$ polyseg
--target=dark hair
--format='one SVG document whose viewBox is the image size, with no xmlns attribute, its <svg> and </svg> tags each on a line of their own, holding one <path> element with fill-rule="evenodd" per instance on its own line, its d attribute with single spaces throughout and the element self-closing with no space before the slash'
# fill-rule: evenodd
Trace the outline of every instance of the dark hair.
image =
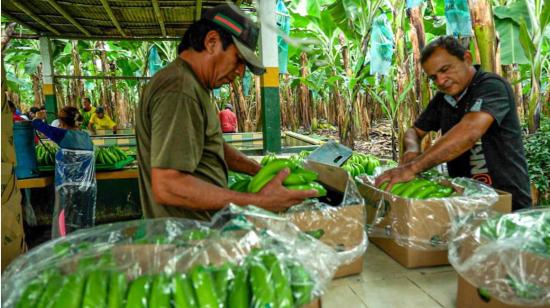
<svg viewBox="0 0 550 308">
<path fill-rule="evenodd" d="M 66 124 L 68 126 L 72 128 L 77 127 L 77 122 L 82 122 L 83 118 L 81 114 L 79 112 L 77 108 L 70 106 L 66 106 L 60 111 L 58 116 L 59 120 Z"/>
<path fill-rule="evenodd" d="M 205 48 L 204 43 L 207 33 L 213 30 L 218 32 L 220 36 L 222 42 L 222 46 L 224 50 L 231 44 L 233 43 L 233 41 L 230 33 L 215 23 L 209 20 L 205 19 L 201 19 L 190 26 L 185 33 L 178 47 L 178 55 L 183 51 L 191 48 L 198 52 L 202 52 Z"/>
<path fill-rule="evenodd" d="M 437 48 L 442 48 L 446 50 L 450 54 L 455 56 L 461 60 L 464 60 L 464 56 L 467 50 L 467 49 L 463 47 L 457 39 L 451 35 L 446 36 L 441 36 L 433 40 L 427 45 L 423 48 L 421 56 L 421 63 L 424 63 L 433 53 Z"/>
<path fill-rule="evenodd" d="M 87 97 L 83 97 L 82 100 L 87 102 L 90 103 L 91 103 L 91 100 Z"/>
</svg>

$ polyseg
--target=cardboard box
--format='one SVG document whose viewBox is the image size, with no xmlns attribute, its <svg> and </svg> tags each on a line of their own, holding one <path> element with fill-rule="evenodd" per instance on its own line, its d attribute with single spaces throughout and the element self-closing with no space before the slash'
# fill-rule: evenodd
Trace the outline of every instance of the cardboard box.
<svg viewBox="0 0 550 308">
<path fill-rule="evenodd" d="M 364 184 L 358 184 L 359 191 L 365 199 L 367 212 L 367 223 L 378 231 L 383 230 L 383 235 L 375 233 L 369 236 L 370 241 L 380 248 L 406 268 L 413 268 L 442 265 L 448 265 L 447 250 L 437 248 L 438 244 L 446 239 L 451 219 L 446 206 L 442 201 L 436 199 L 428 200 L 414 200 L 401 198 L 379 190 L 370 185 Z M 498 211 L 505 212 L 511 212 L 511 196 L 508 192 L 498 191 L 499 198 L 493 208 Z M 381 198 L 383 207 L 376 222 L 375 218 Z M 425 219 L 416 219 L 419 217 L 429 217 L 435 223 L 426 223 Z M 466 207 L 470 204 L 458 204 L 457 207 Z M 461 190 L 460 186 L 454 189 Z"/>
<path fill-rule="evenodd" d="M 319 239 L 324 243 L 343 253 L 354 249 L 364 241 L 366 236 L 365 229 L 365 207 L 361 203 L 344 206 L 338 206 L 342 201 L 347 185 L 348 177 L 346 172 L 340 168 L 310 161 L 306 164 L 306 168 L 319 173 L 319 181 L 328 189 L 327 198 L 320 200 L 334 206 L 328 210 L 321 211 L 317 210 L 306 210 L 299 212 L 292 212 L 283 214 L 303 231 L 307 231 L 324 230 L 324 235 Z M 364 257 L 362 255 L 351 262 L 351 263 L 340 266 L 334 276 L 336 278 L 362 273 Z"/>
<path fill-rule="evenodd" d="M 546 289 L 550 288 L 550 282 L 547 278 L 547 273 L 550 268 L 550 259 L 527 250 L 521 250 L 511 247 L 503 247 L 493 252 L 483 251 L 483 259 L 475 258 L 476 262 L 471 264 L 467 269 L 460 272 L 458 290 L 457 307 L 521 307 L 505 304 L 494 298 L 488 301 L 486 301 L 479 296 L 476 285 L 481 286 L 485 282 L 490 281 L 492 289 L 500 290 L 501 294 L 500 298 L 506 300 L 505 296 L 514 296 L 507 301 L 509 302 L 515 298 L 515 292 L 508 282 L 508 275 L 512 272 L 521 277 L 539 277 L 537 285 Z M 468 234 L 461 238 L 460 245 L 457 250 L 457 259 L 463 261 L 470 259 L 477 249 L 482 246 L 491 241 L 474 234 Z M 460 298 L 464 295 L 468 295 L 468 298 Z M 462 277 L 468 277 L 468 281 Z M 550 307 L 549 304 L 543 307 Z M 480 302 L 479 306 L 476 303 Z"/>
<path fill-rule="evenodd" d="M 459 275 L 458 278 L 457 295 L 457 299 L 456 308 L 473 308 L 471 307 L 479 308 L 516 308 L 529 307 L 527 306 L 522 306 L 512 305 L 506 304 L 494 298 L 490 298 L 489 300 L 486 300 L 480 296 L 478 288 L 471 284 L 465 279 Z M 550 308 L 550 305 L 546 305 L 542 306 L 536 306 L 542 308 Z"/>
</svg>

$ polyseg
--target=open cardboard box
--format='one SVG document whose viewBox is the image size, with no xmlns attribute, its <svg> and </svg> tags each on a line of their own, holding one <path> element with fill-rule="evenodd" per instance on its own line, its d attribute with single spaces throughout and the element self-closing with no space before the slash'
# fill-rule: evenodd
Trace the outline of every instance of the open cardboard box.
<svg viewBox="0 0 550 308">
<path fill-rule="evenodd" d="M 291 212 L 283 214 L 285 216 L 303 231 L 315 231 L 320 229 L 324 230 L 324 234 L 319 240 L 340 252 L 344 252 L 353 249 L 359 245 L 364 241 L 366 236 L 365 229 L 365 208 L 363 204 L 339 206 L 342 201 L 347 186 L 348 176 L 345 170 L 340 168 L 319 163 L 312 161 L 308 161 L 305 167 L 319 174 L 318 181 L 324 185 L 328 191 L 327 197 L 321 199 L 321 201 L 334 206 L 328 210 L 306 210 L 298 212 Z M 336 278 L 357 274 L 362 272 L 363 268 L 364 254 L 350 263 L 346 264 L 340 266 L 334 276 Z"/>
<path fill-rule="evenodd" d="M 375 235 L 369 235 L 370 241 L 380 248 L 406 268 L 413 268 L 443 265 L 448 265 L 447 249 L 436 249 L 437 244 L 446 237 L 450 223 L 450 216 L 443 201 L 435 199 L 421 200 L 405 199 L 382 191 L 368 184 L 357 183 L 361 194 L 365 199 L 367 214 L 367 223 L 379 230 L 384 230 L 386 238 Z M 497 190 L 499 197 L 493 209 L 506 213 L 511 211 L 511 194 Z M 383 216 L 378 222 L 374 221 L 381 198 L 383 200 Z M 424 219 L 416 219 L 419 217 L 429 217 L 434 223 L 428 225 Z M 415 239 L 415 243 L 411 244 L 407 243 L 407 239 Z M 402 237 L 401 241 L 395 238 L 396 234 Z M 455 190 L 461 191 L 461 187 L 455 186 Z M 449 181 L 443 185 L 452 185 Z"/>
<path fill-rule="evenodd" d="M 475 284 L 480 285 L 485 281 L 491 281 L 491 288 L 500 290 L 501 298 L 507 294 L 516 294 L 507 282 L 507 276 L 512 267 L 516 267 L 514 272 L 525 279 L 534 275 L 537 277 L 542 277 L 547 274 L 550 267 L 550 259 L 529 251 L 520 251 L 513 249 L 502 248 L 504 249 L 494 252 L 485 256 L 483 260 L 478 260 L 479 263 L 474 264 L 468 271 L 463 271 L 459 273 L 457 295 L 457 308 L 482 307 L 492 308 L 495 307 L 523 307 L 525 306 L 507 304 L 493 297 L 488 300 L 482 298 Z M 480 245 L 484 245 L 484 239 L 477 239 L 476 235 L 471 234 L 460 241 L 461 243 L 457 250 L 458 260 L 466 260 L 472 256 Z M 545 282 L 544 288 L 548 289 L 550 286 L 548 279 L 537 279 Z M 550 305 L 536 306 L 550 308 Z M 463 278 L 468 277 L 474 284 Z M 504 263 L 502 259 L 506 260 Z"/>
<path fill-rule="evenodd" d="M 459 274 L 458 278 L 457 291 L 457 297 L 456 308 L 473 308 L 471 307 L 480 308 L 515 308 L 532 307 L 534 306 L 513 305 L 507 304 L 502 302 L 495 298 L 484 299 L 480 294 L 478 288 L 471 284 Z M 541 306 L 535 306 L 541 308 L 550 308 L 550 305 L 545 305 Z"/>
</svg>

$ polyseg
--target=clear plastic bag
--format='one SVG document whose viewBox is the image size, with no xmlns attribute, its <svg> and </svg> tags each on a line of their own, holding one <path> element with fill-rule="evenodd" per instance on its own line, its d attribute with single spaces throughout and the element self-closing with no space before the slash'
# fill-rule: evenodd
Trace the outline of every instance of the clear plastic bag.
<svg viewBox="0 0 550 308">
<path fill-rule="evenodd" d="M 303 233 L 297 227 L 281 216 L 253 207 L 244 208 L 229 206 L 215 215 L 211 222 L 167 218 L 114 223 L 76 232 L 64 237 L 46 243 L 15 260 L 2 275 L 2 307 L 12 307 L 22 300 L 28 300 L 34 307 L 46 294 L 57 304 L 74 299 L 98 307 L 113 302 L 126 302 L 128 308 L 135 303 L 146 303 L 150 307 L 174 304 L 191 299 L 201 304 L 219 308 L 228 301 L 263 307 L 273 302 L 292 301 L 289 307 L 298 307 L 308 303 L 323 293 L 340 263 L 334 250 L 314 238 Z"/>
<path fill-rule="evenodd" d="M 394 239 L 398 245 L 418 250 L 446 250 L 451 224 L 455 220 L 472 212 L 486 210 L 495 204 L 498 199 L 498 194 L 490 187 L 469 178 L 455 178 L 451 179 L 435 177 L 428 180 L 444 186 L 453 188 L 454 192 L 450 197 L 421 199 L 415 198 L 404 198 L 382 190 L 374 186 L 374 177 L 358 177 L 357 180 L 366 186 L 364 195 L 366 199 L 368 233 L 369 237 L 378 237 Z"/>
<path fill-rule="evenodd" d="M 449 248 L 449 261 L 458 273 L 476 287 L 483 289 L 489 296 L 494 297 L 505 303 L 516 305 L 550 305 L 550 209 L 533 209 L 507 214 L 503 214 L 489 210 L 472 213 L 453 223 Z"/>
<path fill-rule="evenodd" d="M 364 254 L 368 246 L 368 239 L 366 231 L 366 220 L 365 201 L 361 195 L 355 182 L 349 174 L 341 168 L 320 163 L 306 159 L 304 167 L 319 174 L 319 181 L 327 190 L 327 195 L 323 198 L 309 200 L 299 205 L 291 207 L 284 215 L 287 217 L 303 231 L 316 236 L 323 242 L 337 251 L 341 264 L 349 264 L 356 260 Z"/>
<path fill-rule="evenodd" d="M 52 238 L 63 236 L 78 229 L 86 228 L 94 226 L 95 222 L 97 187 L 95 172 L 95 159 L 93 151 L 61 149 L 56 154 L 55 181 L 55 200 L 52 227 Z"/>
</svg>

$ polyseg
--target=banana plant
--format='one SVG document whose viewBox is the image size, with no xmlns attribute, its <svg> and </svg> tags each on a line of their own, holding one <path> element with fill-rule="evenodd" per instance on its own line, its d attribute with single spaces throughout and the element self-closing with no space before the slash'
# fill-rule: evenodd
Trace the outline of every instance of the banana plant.
<svg viewBox="0 0 550 308">
<path fill-rule="evenodd" d="M 549 58 L 548 53 L 543 53 L 544 45 L 548 45 L 549 38 L 546 34 L 546 30 L 550 22 L 550 4 L 548 1 L 536 0 L 528 0 L 526 5 L 529 19 L 520 16 L 520 27 L 519 40 L 531 67 L 531 87 L 528 100 L 528 124 L 529 132 L 533 133 L 538 130 L 540 123 L 540 116 L 542 99 L 541 90 L 541 77 L 544 70 L 546 77 L 550 73 Z"/>
<path fill-rule="evenodd" d="M 383 79 L 383 88 L 369 88 L 369 93 L 380 105 L 385 115 L 391 123 L 392 158 L 397 161 L 397 140 L 396 135 L 398 135 L 399 130 L 397 121 L 398 117 L 398 113 L 402 104 L 406 101 L 408 93 L 414 87 L 414 81 L 410 80 L 400 94 L 394 85 L 396 81 L 396 73 L 395 69 L 392 69 L 389 76 Z"/>
</svg>

